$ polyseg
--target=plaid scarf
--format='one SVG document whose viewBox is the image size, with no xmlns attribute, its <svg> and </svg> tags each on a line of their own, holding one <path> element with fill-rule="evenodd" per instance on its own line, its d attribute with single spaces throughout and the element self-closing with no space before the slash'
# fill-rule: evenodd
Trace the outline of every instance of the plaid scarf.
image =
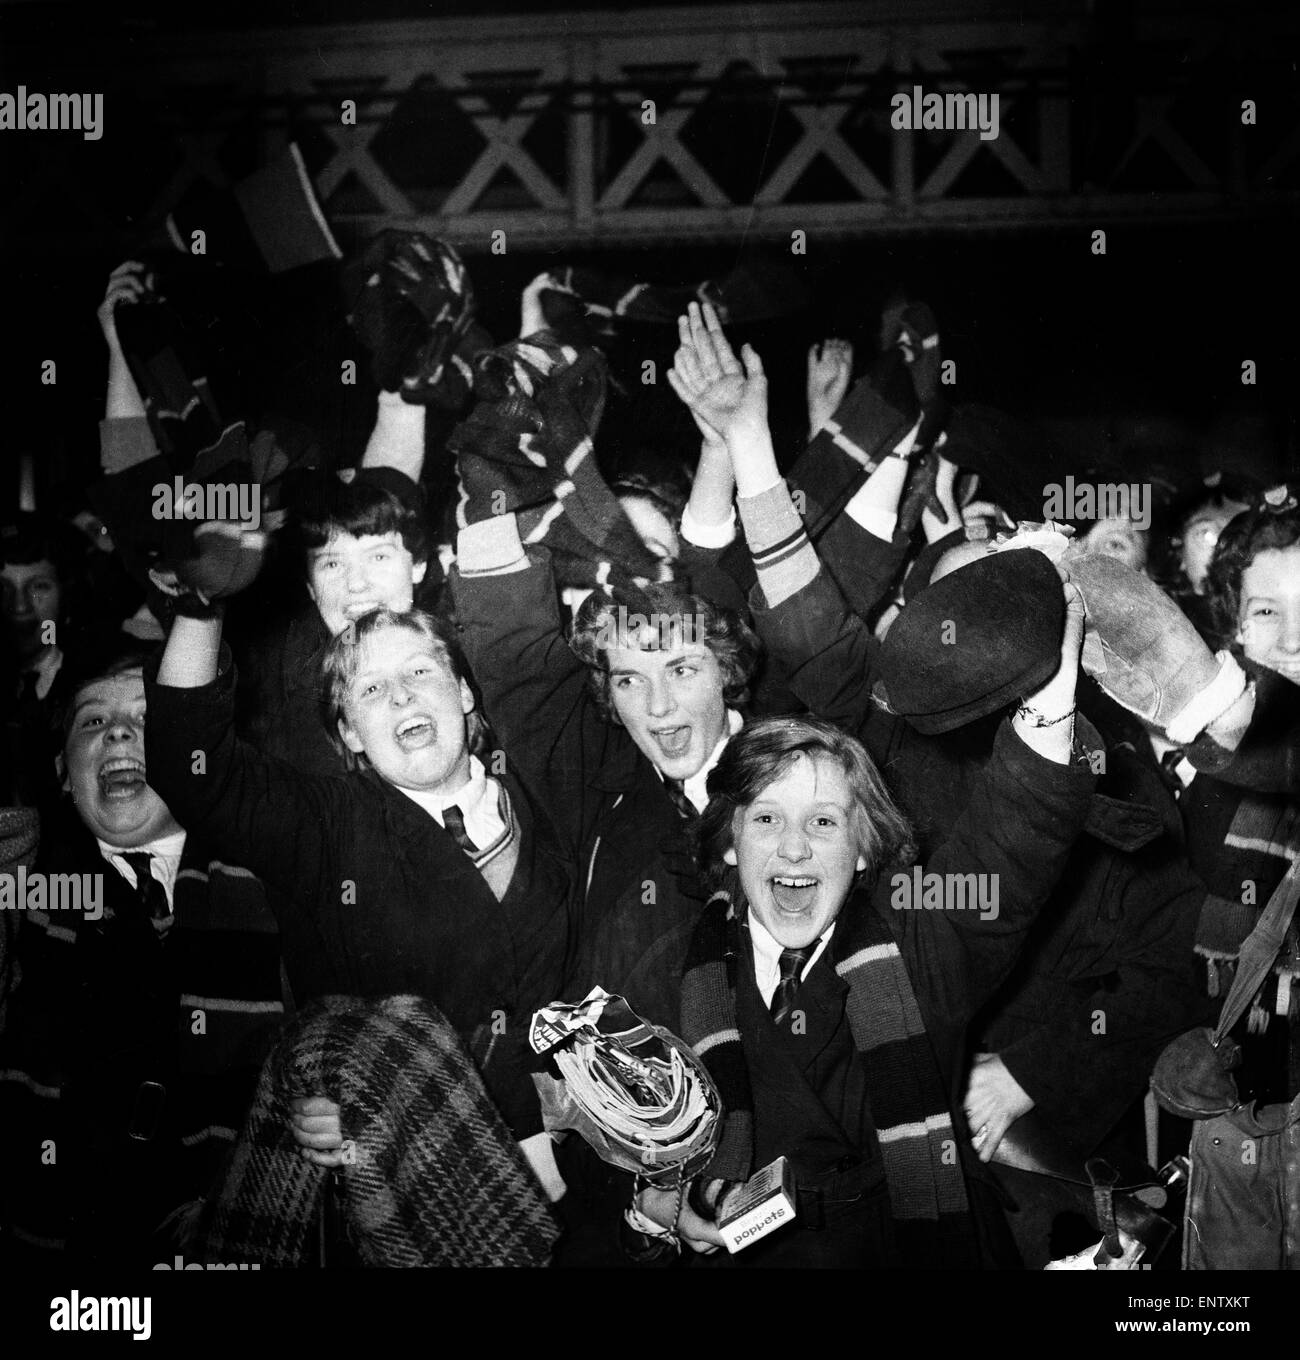
<svg viewBox="0 0 1300 1360">
<path fill-rule="evenodd" d="M 829 947 L 836 971 L 849 987 L 846 1009 L 852 1035 L 864 1068 L 895 1221 L 908 1229 L 898 1235 L 910 1265 L 920 1268 L 972 1268 L 978 1265 L 978 1252 L 947 1094 L 904 961 L 887 924 L 863 896 L 847 903 Z M 736 1015 L 736 970 L 747 958 L 739 932 L 747 928 L 724 891 L 711 898 L 692 937 L 682 984 L 682 1036 L 704 1062 L 717 1085 L 727 1112 L 719 1147 L 705 1175 L 744 1181 L 752 1172 L 754 1133 L 751 1087 Z"/>
<path fill-rule="evenodd" d="M 198 1247 L 205 1262 L 257 1262 L 269 1268 L 305 1266 L 314 1216 L 327 1172 L 300 1157 L 290 1129 L 289 1101 L 301 1094 L 324 1094 L 341 1106 L 342 1128 L 356 1140 L 355 1162 L 341 1169 L 342 1205 L 352 1246 L 363 1265 L 403 1267 L 545 1265 L 558 1233 L 546 1202 L 455 1031 L 431 1004 L 416 996 L 375 999 L 324 997 L 301 1011 L 264 1067 L 256 1097 L 222 1186 L 205 1213 Z"/>
<path fill-rule="evenodd" d="M 578 350 L 559 341 L 552 332 L 543 331 L 478 356 L 474 389 L 480 400 L 469 417 L 454 429 L 447 443 L 457 458 L 460 497 L 456 519 L 459 527 L 496 515 L 515 511 L 523 543 L 545 543 L 554 557 L 557 581 L 562 585 L 642 584 L 662 578 L 662 565 L 643 543 L 597 469 L 592 440 L 603 411 L 606 385 L 605 359 L 595 349 Z"/>
</svg>

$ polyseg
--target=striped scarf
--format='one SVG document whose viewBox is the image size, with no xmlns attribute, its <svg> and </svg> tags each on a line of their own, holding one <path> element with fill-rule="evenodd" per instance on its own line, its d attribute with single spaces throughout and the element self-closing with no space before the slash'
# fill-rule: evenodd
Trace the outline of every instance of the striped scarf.
<svg viewBox="0 0 1300 1360">
<path fill-rule="evenodd" d="M 919 1268 L 976 1268 L 978 1251 L 946 1090 L 902 956 L 887 924 L 864 898 L 849 901 L 829 946 L 835 970 L 849 987 L 846 1009 L 852 1035 L 864 1067 L 900 1245 L 909 1265 Z M 717 1085 L 727 1112 L 719 1147 L 705 1175 L 743 1181 L 753 1172 L 754 1124 L 749 1076 L 736 1016 L 736 968 L 746 957 L 739 932 L 746 928 L 725 892 L 711 898 L 693 935 L 682 984 L 682 1036 L 704 1062 Z"/>
<path fill-rule="evenodd" d="M 642 542 L 597 467 L 593 443 L 605 402 L 606 365 L 599 351 L 563 345 L 547 330 L 480 355 L 476 362 L 475 393 L 479 400 L 470 415 L 453 430 L 447 445 L 456 456 L 460 490 L 457 526 L 514 511 L 524 544 L 546 544 L 553 556 L 560 585 L 602 585 L 662 579 L 661 563 Z"/>
</svg>

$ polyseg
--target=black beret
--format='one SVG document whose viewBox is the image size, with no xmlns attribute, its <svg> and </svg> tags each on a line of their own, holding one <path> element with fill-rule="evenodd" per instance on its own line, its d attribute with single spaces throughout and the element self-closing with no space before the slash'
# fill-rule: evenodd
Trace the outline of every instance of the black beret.
<svg viewBox="0 0 1300 1360">
<path fill-rule="evenodd" d="M 1045 555 L 1028 548 L 981 557 L 922 590 L 906 605 L 888 631 L 881 653 L 881 680 L 875 690 L 890 712 L 902 715 L 916 729 L 929 735 L 951 731 L 995 712 L 1020 697 L 1037 691 L 1058 667 L 1065 609 L 1060 577 Z"/>
<path fill-rule="evenodd" d="M 926 545 L 917 555 L 904 580 L 902 593 L 904 601 L 909 603 L 929 585 L 940 558 L 949 550 L 970 541 L 963 526 Z"/>
</svg>

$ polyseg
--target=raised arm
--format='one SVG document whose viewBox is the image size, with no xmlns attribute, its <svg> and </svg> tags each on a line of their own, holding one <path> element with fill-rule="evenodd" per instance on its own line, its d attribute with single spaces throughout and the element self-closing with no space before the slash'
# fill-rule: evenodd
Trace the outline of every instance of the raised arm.
<svg viewBox="0 0 1300 1360">
<path fill-rule="evenodd" d="M 589 694 L 585 670 L 566 643 L 549 551 L 537 548 L 524 552 L 513 513 L 471 523 L 459 532 L 457 563 L 449 575 L 457 626 L 489 720 L 527 782 L 547 797 L 554 817 L 572 838 L 585 835 L 588 817 L 585 794 L 589 781 L 625 733 L 601 719 Z"/>
<path fill-rule="evenodd" d="M 106 292 L 97 314 L 109 353 L 109 365 L 105 412 L 105 420 L 146 417 L 145 407 L 126 359 L 116 328 L 116 310 L 119 305 L 134 305 L 147 298 L 151 290 L 150 281 L 144 265 L 136 261 L 127 261 L 117 267 L 110 276 Z"/>
<path fill-rule="evenodd" d="M 425 407 L 404 401 L 400 392 L 379 391 L 376 419 L 360 464 L 364 468 L 391 467 L 403 473 L 418 485 L 423 471 L 425 456 Z"/>
<path fill-rule="evenodd" d="M 865 736 L 869 718 L 879 713 L 870 696 L 878 646 L 860 619 L 851 613 L 835 583 L 823 571 L 788 490 L 778 471 L 766 417 L 766 382 L 758 355 L 747 346 L 743 352 L 744 366 L 737 360 L 710 308 L 689 317 L 689 346 L 684 339 L 672 379 L 674 389 L 697 417 L 722 433 L 735 472 L 741 516 L 759 582 L 751 601 L 755 625 L 783 682 L 811 711 Z M 881 723 L 894 723 L 892 716 L 881 714 Z"/>
<path fill-rule="evenodd" d="M 321 781 L 308 780 L 292 767 L 265 757 L 235 736 L 233 664 L 222 658 L 220 618 L 179 615 L 175 620 L 155 675 L 146 672 L 147 722 L 146 749 L 149 782 L 183 826 L 293 899 L 304 900 L 304 885 L 324 860 L 325 831 Z"/>
<path fill-rule="evenodd" d="M 1096 735 L 1085 726 L 1076 745 L 1074 730 L 1074 697 L 1083 633 L 1083 607 L 1076 587 L 1066 583 L 1067 612 L 1056 673 L 999 728 L 991 756 L 972 783 L 967 803 L 948 835 L 923 864 L 879 884 L 913 976 L 926 976 L 936 1016 L 944 1026 L 963 1025 L 995 991 L 1012 967 L 1037 913 L 1061 877 L 1071 850 L 1084 825 L 1095 783 L 1088 749 Z"/>
</svg>

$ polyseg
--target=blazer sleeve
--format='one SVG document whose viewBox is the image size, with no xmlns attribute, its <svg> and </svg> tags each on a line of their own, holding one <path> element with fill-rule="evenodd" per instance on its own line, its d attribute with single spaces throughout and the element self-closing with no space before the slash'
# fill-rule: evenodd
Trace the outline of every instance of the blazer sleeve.
<svg viewBox="0 0 1300 1360">
<path fill-rule="evenodd" d="M 287 903 L 312 897 L 303 887 L 322 876 L 332 815 L 329 788 L 340 780 L 307 778 L 291 766 L 265 756 L 235 735 L 235 669 L 224 644 L 218 676 L 211 684 L 195 688 L 175 688 L 158 683 L 156 658 L 146 667 L 146 758 L 149 783 L 183 826 L 282 892 Z"/>
<path fill-rule="evenodd" d="M 751 608 L 756 630 L 782 683 L 813 713 L 848 730 L 863 740 L 876 760 L 883 760 L 899 719 L 880 708 L 872 699 L 872 687 L 879 674 L 880 645 L 860 617 L 849 609 L 842 593 L 827 572 L 821 569 L 811 581 L 775 607 L 769 608 L 760 588 L 751 593 Z"/>
<path fill-rule="evenodd" d="M 1004 980 L 1025 943 L 1031 924 L 1061 876 L 1071 849 L 1083 827 L 1096 780 L 1085 756 L 1069 765 L 1053 763 L 1030 749 L 1005 720 L 999 729 L 989 761 L 974 782 L 969 801 L 948 835 L 924 865 L 882 874 L 876 885 L 877 905 L 889 914 L 922 1005 L 947 1028 L 968 1021 Z M 932 906 L 916 899 L 917 871 L 954 882 Z"/>
<path fill-rule="evenodd" d="M 457 626 L 468 662 L 483 696 L 487 717 L 526 783 L 542 796 L 549 813 L 570 842 L 583 839 L 589 814 L 588 780 L 599 770 L 621 732 L 599 716 L 589 691 L 585 670 L 565 640 L 549 550 L 531 548 L 526 569 L 495 574 L 467 574 L 457 565 L 449 576 Z"/>
</svg>

